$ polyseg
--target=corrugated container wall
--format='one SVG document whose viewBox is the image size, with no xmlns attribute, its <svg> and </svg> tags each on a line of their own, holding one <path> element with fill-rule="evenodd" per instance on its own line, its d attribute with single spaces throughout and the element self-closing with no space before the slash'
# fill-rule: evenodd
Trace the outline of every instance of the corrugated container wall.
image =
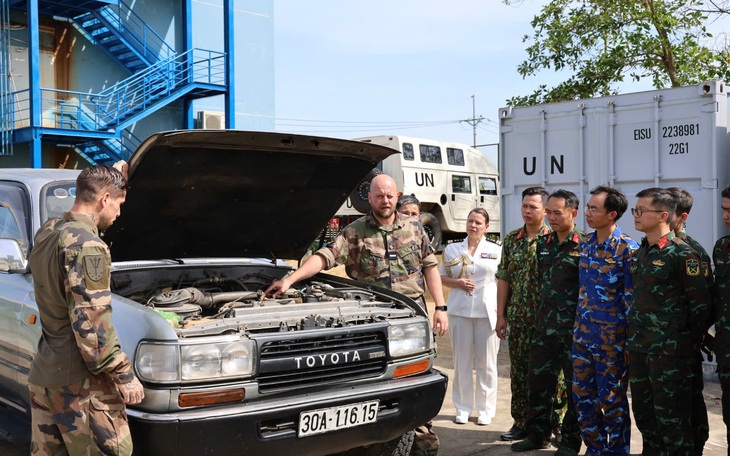
<svg viewBox="0 0 730 456">
<path fill-rule="evenodd" d="M 711 81 L 699 85 L 528 107 L 500 109 L 500 164 L 502 188 L 502 234 L 523 225 L 520 211 L 522 191 L 527 187 L 541 185 L 551 192 L 560 188 L 575 192 L 580 198 L 581 206 L 577 222 L 582 228 L 591 231 L 585 222 L 584 206 L 594 186 L 608 184 L 622 189 L 628 198 L 630 208 L 635 206 L 637 192 L 648 187 L 682 187 L 694 196 L 694 205 L 687 223 L 687 232 L 710 251 L 716 239 L 726 234 L 722 220 L 720 190 L 728 184 L 728 103 L 725 82 Z M 629 210 L 617 223 L 637 241 L 644 235 L 636 230 Z"/>
</svg>

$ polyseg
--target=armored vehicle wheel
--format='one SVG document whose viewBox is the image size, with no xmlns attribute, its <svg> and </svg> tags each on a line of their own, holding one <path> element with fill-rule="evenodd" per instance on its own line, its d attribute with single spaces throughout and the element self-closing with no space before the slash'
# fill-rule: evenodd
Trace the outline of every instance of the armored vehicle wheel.
<svg viewBox="0 0 730 456">
<path fill-rule="evenodd" d="M 366 213 L 370 211 L 370 205 L 368 200 L 368 196 L 371 180 L 376 176 L 383 173 L 378 169 L 374 167 L 358 185 L 350 195 L 350 199 L 354 208 L 361 213 Z"/>
<path fill-rule="evenodd" d="M 420 217 L 420 221 L 424 228 L 428 236 L 431 246 L 437 252 L 442 241 L 442 230 L 439 223 L 438 219 L 432 214 L 427 212 L 423 212 Z"/>
</svg>

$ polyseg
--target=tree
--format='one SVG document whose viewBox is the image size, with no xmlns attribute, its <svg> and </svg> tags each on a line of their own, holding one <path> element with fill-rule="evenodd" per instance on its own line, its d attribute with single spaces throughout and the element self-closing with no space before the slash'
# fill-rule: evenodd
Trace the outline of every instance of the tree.
<svg viewBox="0 0 730 456">
<path fill-rule="evenodd" d="M 552 0 L 544 6 L 531 22 L 535 34 L 522 38 L 527 44 L 527 59 L 518 66 L 518 72 L 525 78 L 547 69 L 565 72 L 568 78 L 554 87 L 542 85 L 530 95 L 514 97 L 506 102 L 510 105 L 528 105 L 616 94 L 618 84 L 627 77 L 634 81 L 650 79 L 655 88 L 673 87 L 696 83 L 710 79 L 726 79 L 730 75 L 729 54 L 725 48 L 716 51 L 707 46 L 712 37 L 705 27 L 710 13 L 702 0 Z M 502 0 L 508 5 L 522 0 Z"/>
</svg>

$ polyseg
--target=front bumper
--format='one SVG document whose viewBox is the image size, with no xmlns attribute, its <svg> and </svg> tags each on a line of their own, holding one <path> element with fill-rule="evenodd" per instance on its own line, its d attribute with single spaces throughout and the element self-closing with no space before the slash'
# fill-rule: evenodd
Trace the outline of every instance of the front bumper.
<svg viewBox="0 0 730 456">
<path fill-rule="evenodd" d="M 265 454 L 269 456 L 296 452 L 297 456 L 330 454 L 365 445 L 391 440 L 425 423 L 438 414 L 446 392 L 447 376 L 433 369 L 429 374 L 370 384 L 360 384 L 355 386 L 339 385 L 321 391 L 272 400 L 262 399 L 252 403 L 208 408 L 168 414 L 155 414 L 127 409 L 133 438 L 135 455 L 252 455 Z M 297 437 L 299 414 L 306 411 L 367 401 L 379 398 L 381 406 L 376 423 L 301 438 Z"/>
</svg>

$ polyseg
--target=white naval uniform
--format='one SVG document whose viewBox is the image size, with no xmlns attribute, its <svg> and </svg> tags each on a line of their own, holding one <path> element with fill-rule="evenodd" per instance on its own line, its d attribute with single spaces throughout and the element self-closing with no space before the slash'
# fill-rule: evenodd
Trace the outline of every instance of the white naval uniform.
<svg viewBox="0 0 730 456">
<path fill-rule="evenodd" d="M 471 414 L 475 403 L 477 413 L 493 418 L 496 412 L 498 379 L 497 364 L 497 355 L 500 342 L 495 330 L 497 319 L 497 286 L 495 276 L 501 255 L 501 246 L 496 242 L 483 238 L 477 247 L 473 256 L 468 255 L 468 239 L 448 245 L 443 252 L 439 272 L 452 278 L 469 278 L 476 284 L 472 295 L 459 288 L 450 288 L 448 302 L 449 332 L 452 343 L 454 361 L 453 402 L 458 414 L 462 413 Z M 473 380 L 473 371 L 476 371 L 476 386 Z"/>
</svg>

